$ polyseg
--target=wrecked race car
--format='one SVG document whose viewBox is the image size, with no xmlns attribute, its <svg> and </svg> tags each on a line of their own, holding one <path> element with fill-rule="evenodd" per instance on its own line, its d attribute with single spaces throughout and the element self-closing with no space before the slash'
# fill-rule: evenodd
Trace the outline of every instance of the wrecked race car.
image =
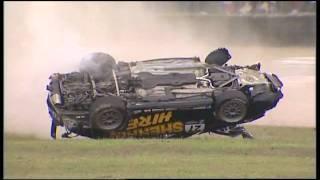
<svg viewBox="0 0 320 180">
<path fill-rule="evenodd" d="M 116 62 L 112 56 L 100 52 L 90 54 L 82 59 L 79 71 L 63 74 L 55 73 L 50 76 L 50 82 L 47 88 L 49 92 L 47 102 L 50 116 L 52 120 L 51 137 L 56 138 L 56 130 L 57 126 L 65 127 L 66 131 L 61 137 L 69 137 L 74 134 L 91 138 L 183 138 L 202 133 L 215 133 L 234 137 L 240 135 L 246 138 L 252 138 L 251 134 L 241 125 L 258 119 L 264 116 L 266 111 L 272 109 L 283 96 L 281 89 L 283 85 L 279 78 L 274 74 L 260 72 L 260 63 L 249 66 L 226 65 L 231 56 L 226 48 L 219 48 L 209 54 L 203 63 L 198 57 L 185 57 L 165 58 L 131 62 Z"/>
</svg>

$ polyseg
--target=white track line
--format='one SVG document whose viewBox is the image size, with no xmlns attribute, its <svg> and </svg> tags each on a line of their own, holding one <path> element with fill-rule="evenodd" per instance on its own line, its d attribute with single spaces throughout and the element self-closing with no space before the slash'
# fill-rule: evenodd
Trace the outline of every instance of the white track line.
<svg viewBox="0 0 320 180">
<path fill-rule="evenodd" d="M 315 65 L 316 62 L 315 57 L 289 57 L 280 59 L 274 60 L 271 61 L 275 62 L 279 62 L 283 64 L 302 64 L 311 65 Z"/>
</svg>

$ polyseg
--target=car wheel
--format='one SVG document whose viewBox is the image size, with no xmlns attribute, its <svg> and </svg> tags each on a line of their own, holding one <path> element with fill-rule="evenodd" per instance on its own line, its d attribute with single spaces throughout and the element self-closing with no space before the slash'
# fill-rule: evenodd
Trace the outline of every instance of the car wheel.
<svg viewBox="0 0 320 180">
<path fill-rule="evenodd" d="M 216 118 L 222 121 L 229 123 L 234 123 L 238 122 L 242 120 L 246 117 L 248 108 L 248 98 L 240 91 L 236 91 L 232 90 L 234 91 L 227 91 L 223 93 L 216 97 L 215 108 L 215 109 L 214 113 Z"/>
<path fill-rule="evenodd" d="M 113 96 L 107 96 L 109 97 L 104 97 L 100 98 L 93 103 L 90 108 L 90 117 L 91 125 L 93 129 L 97 129 L 105 131 L 118 130 L 122 129 L 126 124 L 127 120 L 126 119 L 126 110 L 124 101 L 119 97 Z"/>
<path fill-rule="evenodd" d="M 231 59 L 231 56 L 226 48 L 221 48 L 217 49 L 208 54 L 208 55 L 205 60 L 206 63 L 209 64 L 213 64 L 221 66 L 227 62 L 227 61 Z"/>
</svg>

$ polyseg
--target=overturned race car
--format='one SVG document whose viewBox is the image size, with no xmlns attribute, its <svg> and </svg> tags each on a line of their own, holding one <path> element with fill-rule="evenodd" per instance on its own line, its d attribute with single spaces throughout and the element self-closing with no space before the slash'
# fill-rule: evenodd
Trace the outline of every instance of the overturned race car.
<svg viewBox="0 0 320 180">
<path fill-rule="evenodd" d="M 50 76 L 50 82 L 47 88 L 49 92 L 47 102 L 50 116 L 52 120 L 51 137 L 55 139 L 57 126 L 65 127 L 66 131 L 61 137 L 69 137 L 74 134 L 91 138 L 126 138 L 130 137 L 139 138 L 183 138 L 202 133 L 215 133 L 234 137 L 240 135 L 247 139 L 253 137 L 241 124 L 251 122 L 264 116 L 266 111 L 272 109 L 283 96 L 281 89 L 283 84 L 275 74 L 264 73 L 260 72 L 260 63 L 249 66 L 226 65 L 226 62 L 232 58 L 227 49 L 219 48 L 209 54 L 202 63 L 198 57 L 168 58 L 155 59 L 133 62 L 116 62 L 112 56 L 99 52 L 90 54 L 83 58 L 80 65 L 79 72 L 74 72 L 63 74 L 55 73 Z"/>
</svg>

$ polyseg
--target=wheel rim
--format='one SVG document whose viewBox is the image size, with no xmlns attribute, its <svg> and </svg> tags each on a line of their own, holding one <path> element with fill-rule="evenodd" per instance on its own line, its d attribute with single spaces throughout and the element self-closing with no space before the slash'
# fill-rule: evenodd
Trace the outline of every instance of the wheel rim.
<svg viewBox="0 0 320 180">
<path fill-rule="evenodd" d="M 222 104 L 220 108 L 219 113 L 221 120 L 228 122 L 237 122 L 241 120 L 245 117 L 247 109 L 245 103 L 242 101 L 238 99 L 231 99 L 233 100 L 229 100 Z"/>
<path fill-rule="evenodd" d="M 101 129 L 106 130 L 113 130 L 121 126 L 123 120 L 123 116 L 122 115 L 118 110 L 114 109 L 107 109 L 109 110 L 105 110 L 100 113 L 99 114 L 99 118 L 97 122 L 98 125 Z"/>
</svg>

